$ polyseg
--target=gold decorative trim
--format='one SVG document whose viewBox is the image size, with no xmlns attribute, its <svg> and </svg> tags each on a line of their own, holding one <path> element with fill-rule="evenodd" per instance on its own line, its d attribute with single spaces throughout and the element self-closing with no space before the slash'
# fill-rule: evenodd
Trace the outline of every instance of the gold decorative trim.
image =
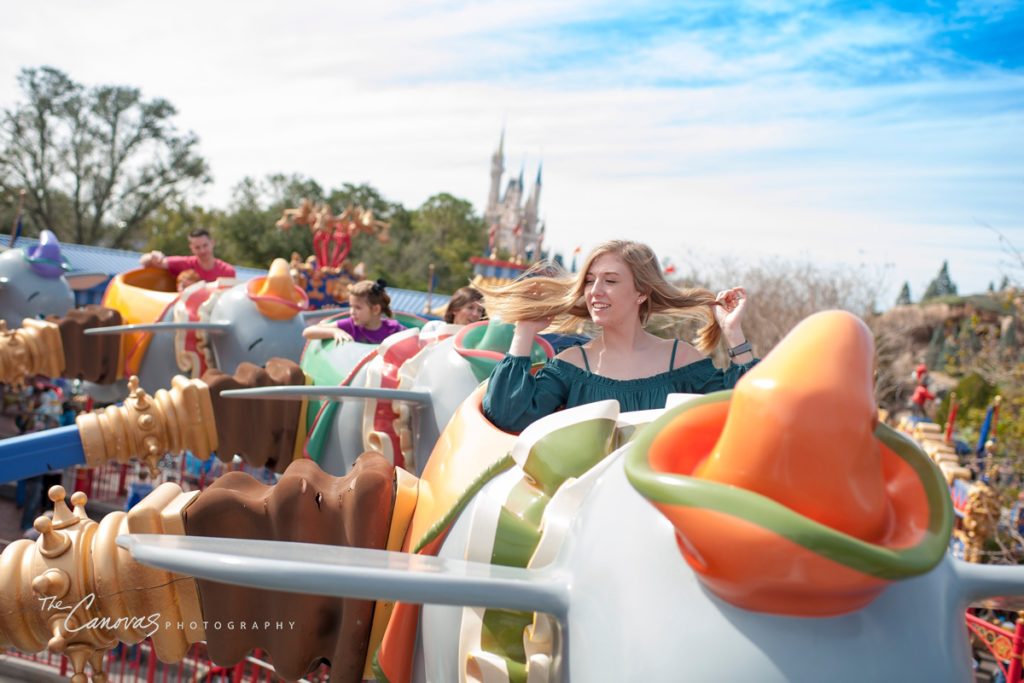
<svg viewBox="0 0 1024 683">
<path fill-rule="evenodd" d="M 158 473 L 157 463 L 165 453 L 180 453 L 187 449 L 202 460 L 207 460 L 218 445 L 212 405 L 208 386 L 199 379 L 189 380 L 180 375 L 173 378 L 171 390 L 159 389 L 152 398 L 140 387 L 137 376 L 132 376 L 129 381 L 130 396 L 119 406 L 109 406 L 102 411 L 80 415 L 77 420 L 87 464 L 93 468 L 111 460 L 127 462 L 134 457 L 145 462 L 155 477 Z"/>
<path fill-rule="evenodd" d="M 64 352 L 59 327 L 54 323 L 42 320 L 24 319 L 21 328 L 9 330 L 5 321 L 0 321 L 0 382 L 19 387 L 23 385 L 26 377 L 39 374 L 49 377 L 60 377 L 65 368 Z"/>
<path fill-rule="evenodd" d="M 73 512 L 66 505 L 64 488 L 56 485 L 47 492 L 54 505 L 53 519 L 41 515 L 34 524 L 41 536 L 36 541 L 18 540 L 5 549 L 0 559 L 0 647 L 10 645 L 30 653 L 45 649 L 68 657 L 75 671 L 71 681 L 86 681 L 85 666 L 91 665 L 93 680 L 105 680 L 102 668 L 105 654 L 120 641 L 131 644 L 151 636 L 158 657 L 165 662 L 181 660 L 192 643 L 206 639 L 195 579 L 135 563 L 128 552 L 115 545 L 117 536 L 130 533 L 180 534 L 185 530 L 180 514 L 196 494 L 183 492 L 175 483 L 164 483 L 128 513 L 112 512 L 97 523 L 85 515 L 86 494 L 78 492 L 72 496 Z"/>
</svg>

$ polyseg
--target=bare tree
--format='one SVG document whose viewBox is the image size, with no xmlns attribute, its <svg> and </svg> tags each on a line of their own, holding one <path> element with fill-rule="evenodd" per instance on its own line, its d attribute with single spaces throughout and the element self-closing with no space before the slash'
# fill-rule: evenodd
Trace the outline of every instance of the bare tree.
<svg viewBox="0 0 1024 683">
<path fill-rule="evenodd" d="M 912 389 L 911 377 L 914 369 L 918 364 L 927 360 L 927 350 L 935 334 L 943 336 L 945 320 L 950 316 L 950 305 L 942 303 L 923 305 L 898 306 L 870 319 L 869 323 L 874 331 L 877 357 L 876 395 L 879 405 L 895 412 L 905 408 Z M 933 373 L 945 368 L 931 367 Z"/>
<path fill-rule="evenodd" d="M 23 187 L 28 192 L 27 216 L 37 229 L 48 228 L 67 241 L 118 247 L 131 244 L 141 223 L 159 206 L 210 180 L 206 161 L 196 153 L 198 138 L 192 133 L 179 134 L 170 119 L 178 112 L 166 99 L 144 100 L 138 88 L 114 86 L 83 87 L 55 68 L 24 68 L 17 79 L 28 101 L 4 111 L 0 123 L 0 189 L 11 195 Z"/>
<path fill-rule="evenodd" d="M 800 321 L 815 312 L 831 309 L 847 310 L 867 320 L 873 316 L 874 306 L 885 282 L 885 272 L 844 266 L 828 267 L 809 262 L 798 262 L 779 259 L 766 260 L 754 265 L 744 265 L 730 258 L 715 264 L 708 264 L 680 278 L 676 283 L 685 286 L 702 286 L 714 291 L 733 286 L 744 286 L 750 297 L 750 306 L 745 315 L 744 330 L 754 347 L 755 355 L 763 357 Z M 680 338 L 692 338 L 693 324 L 679 329 L 665 328 L 666 334 L 679 333 Z M 724 351 L 717 360 L 725 362 Z M 659 321 L 664 328 L 669 323 Z"/>
</svg>

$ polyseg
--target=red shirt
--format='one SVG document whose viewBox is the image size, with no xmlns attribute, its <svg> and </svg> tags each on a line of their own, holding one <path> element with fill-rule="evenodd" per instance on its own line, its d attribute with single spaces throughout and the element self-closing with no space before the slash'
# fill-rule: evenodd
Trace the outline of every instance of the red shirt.
<svg viewBox="0 0 1024 683">
<path fill-rule="evenodd" d="M 935 398 L 935 395 L 930 392 L 924 385 L 918 385 L 915 390 L 911 400 L 916 404 L 923 407 L 926 402 Z"/>
<path fill-rule="evenodd" d="M 175 277 L 182 272 L 189 269 L 195 270 L 202 280 L 210 282 L 216 281 L 219 277 L 236 278 L 236 272 L 233 266 L 219 259 L 215 259 L 213 267 L 208 270 L 201 267 L 197 256 L 167 256 L 165 260 L 168 271 Z"/>
</svg>

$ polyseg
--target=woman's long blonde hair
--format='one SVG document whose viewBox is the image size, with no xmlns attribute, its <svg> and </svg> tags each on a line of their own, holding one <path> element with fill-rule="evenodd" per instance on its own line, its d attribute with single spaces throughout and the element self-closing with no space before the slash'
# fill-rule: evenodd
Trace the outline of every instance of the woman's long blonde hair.
<svg viewBox="0 0 1024 683">
<path fill-rule="evenodd" d="M 678 289 L 665 280 L 656 256 L 649 246 L 635 241 L 613 240 L 599 245 L 588 256 L 579 272 L 573 276 L 555 263 L 538 263 L 511 284 L 496 287 L 476 286 L 484 294 L 485 306 L 489 314 L 513 323 L 522 320 L 554 318 L 552 328 L 558 331 L 576 331 L 582 321 L 591 320 L 584 298 L 585 279 L 594 259 L 606 254 L 613 254 L 622 258 L 632 272 L 635 288 L 646 297 L 639 310 L 641 322 L 645 324 L 651 314 L 668 312 L 681 317 L 700 320 L 705 323 L 698 332 L 696 347 L 707 354 L 719 344 L 721 331 L 714 317 L 715 294 L 703 288 Z"/>
</svg>

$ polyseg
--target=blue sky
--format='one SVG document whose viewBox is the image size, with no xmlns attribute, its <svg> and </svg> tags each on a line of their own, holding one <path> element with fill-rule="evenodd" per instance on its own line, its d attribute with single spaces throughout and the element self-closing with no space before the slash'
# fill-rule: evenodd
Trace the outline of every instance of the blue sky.
<svg viewBox="0 0 1024 683">
<path fill-rule="evenodd" d="M 962 291 L 980 291 L 1010 270 L 992 225 L 1024 250 L 1024 0 L 883 3 L 745 0 L 669 2 L 375 2 L 371 8 L 332 2 L 168 3 L 144 5 L 119 0 L 96 5 L 54 0 L 43 10 L 26 2 L 9 9 L 0 33 L 0 107 L 17 101 L 16 73 L 22 66 L 54 65 L 83 83 L 124 83 L 170 100 L 179 108 L 178 126 L 197 132 L 217 182 L 199 200 L 222 207 L 242 176 L 298 172 L 329 186 L 368 181 L 389 198 L 414 207 L 436 192 L 448 191 L 484 208 L 489 160 L 504 126 L 508 172 L 534 178 L 538 163 L 545 165 L 541 212 L 548 222 L 550 245 L 565 252 L 616 236 L 643 239 L 681 266 L 731 258 L 751 262 L 768 257 L 870 266 L 885 276 L 880 304 L 888 306 L 904 279 L 918 296 L 946 258 Z"/>
</svg>

